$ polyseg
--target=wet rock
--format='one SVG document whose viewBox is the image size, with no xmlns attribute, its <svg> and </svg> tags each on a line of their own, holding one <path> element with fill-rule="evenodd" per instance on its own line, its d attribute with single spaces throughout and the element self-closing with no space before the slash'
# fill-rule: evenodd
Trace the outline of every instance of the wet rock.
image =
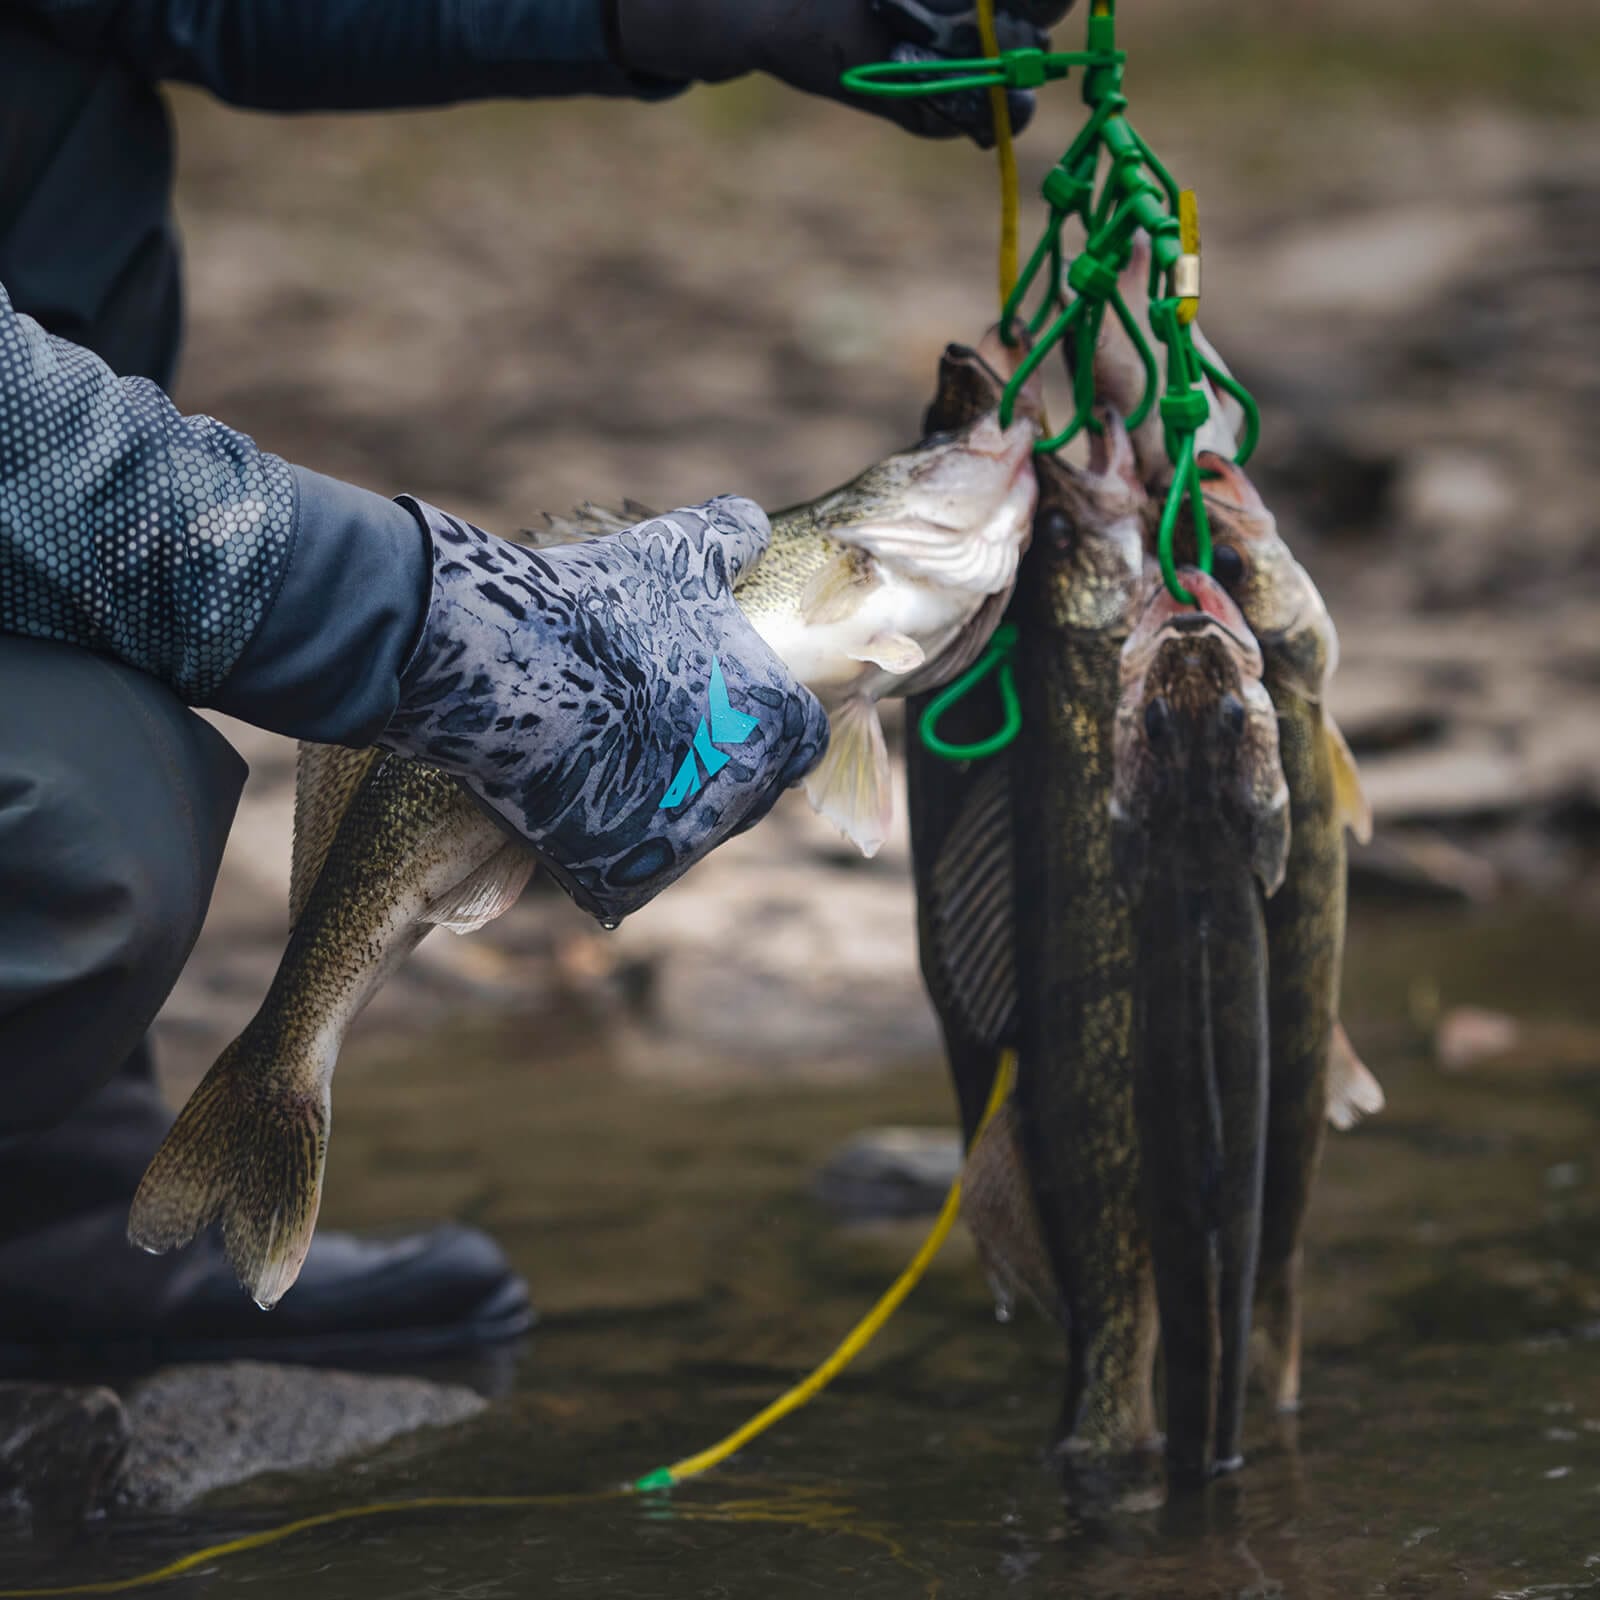
<svg viewBox="0 0 1600 1600">
<path fill-rule="evenodd" d="M 1351 892 L 1360 895 L 1479 904 L 1490 902 L 1501 889 L 1501 874 L 1494 863 L 1438 834 L 1422 830 L 1392 828 L 1379 831 L 1369 843 L 1349 842 L 1349 867 Z"/>
<path fill-rule="evenodd" d="M 963 1162 L 960 1135 L 952 1130 L 891 1127 L 867 1130 L 853 1137 L 827 1160 L 813 1180 L 813 1194 L 832 1209 L 853 1220 L 933 1214 L 938 1211 Z"/>
<path fill-rule="evenodd" d="M 1461 1007 L 1449 1011 L 1441 1018 L 1436 1035 L 1436 1052 L 1441 1067 L 1447 1071 L 1464 1071 L 1489 1060 L 1506 1055 L 1519 1042 L 1520 1030 L 1516 1019 L 1504 1014 L 1475 1007 Z"/>
<path fill-rule="evenodd" d="M 107 1388 L 15 1383 L 0 1385 L 0 1509 L 31 1515 L 37 1522 L 76 1522 L 100 1507 L 129 1442 L 129 1423 L 120 1400 Z"/>
<path fill-rule="evenodd" d="M 174 1510 L 205 1494 L 267 1472 L 322 1469 L 419 1428 L 452 1424 L 480 1412 L 485 1402 L 469 1389 L 407 1377 L 369 1376 L 247 1362 L 171 1367 L 136 1387 L 125 1401 L 131 1439 L 115 1491 L 115 1504 L 122 1509 Z"/>
<path fill-rule="evenodd" d="M 1445 1071 L 1548 1072 L 1591 1074 L 1600 1072 L 1600 1029 L 1589 1023 L 1552 1019 L 1520 1019 L 1494 1012 L 1465 1007 L 1445 1013 L 1436 1032 L 1436 1051 L 1441 1066 Z"/>
</svg>

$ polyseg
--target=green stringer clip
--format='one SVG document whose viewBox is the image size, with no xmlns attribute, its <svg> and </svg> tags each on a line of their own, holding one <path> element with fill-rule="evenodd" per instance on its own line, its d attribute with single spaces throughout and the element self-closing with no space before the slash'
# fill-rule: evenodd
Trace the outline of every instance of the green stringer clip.
<svg viewBox="0 0 1600 1600">
<path fill-rule="evenodd" d="M 983 656 L 968 670 L 939 693 L 923 712 L 918 729 L 923 745 L 933 754 L 954 763 L 987 759 L 1007 749 L 1019 735 L 1022 727 L 1022 715 L 1012 662 L 1019 636 L 1017 625 L 1007 622 L 997 627 Z M 1005 720 L 999 731 L 971 745 L 952 745 L 938 736 L 937 723 L 951 707 L 968 695 L 991 673 L 997 673 Z"/>
<path fill-rule="evenodd" d="M 1183 191 L 1126 116 L 1125 54 L 1116 44 L 1115 0 L 1091 0 L 1085 51 L 1008 50 L 997 57 L 926 63 L 890 63 L 856 69 L 844 75 L 845 86 L 861 94 L 897 96 L 933 95 L 987 88 L 1036 88 L 1082 68 L 1082 97 L 1089 112 L 1084 127 L 1041 186 L 1048 211 L 1047 225 L 1004 306 L 1002 335 L 1015 344 L 1025 326 L 1032 346 L 1006 387 L 1000 409 L 1001 423 L 1008 426 L 1023 388 L 1055 346 L 1072 341 L 1073 414 L 1066 426 L 1034 447 L 1043 453 L 1059 450 L 1086 428 L 1094 431 L 1094 351 L 1109 308 L 1138 353 L 1145 373 L 1145 391 L 1126 423 L 1134 429 L 1159 405 L 1166 451 L 1174 469 L 1159 525 L 1158 550 L 1163 578 L 1175 599 L 1194 604 L 1178 577 L 1173 543 L 1182 505 L 1188 500 L 1194 525 L 1196 566 L 1211 570 L 1211 547 L 1197 464 L 1196 434 L 1210 416 L 1205 380 L 1231 396 L 1245 413 L 1236 461 L 1243 466 L 1260 438 L 1259 406 L 1245 388 L 1200 352 L 1191 333 L 1200 302 L 1200 246 L 1197 208 L 1191 191 Z M 1151 342 L 1118 287 L 1141 230 L 1150 239 L 1149 325 L 1167 354 L 1164 390 Z M 1069 261 L 1062 240 L 1069 217 L 1081 224 L 1085 242 Z M 1043 289 L 1031 314 L 1026 308 L 1034 291 Z"/>
</svg>

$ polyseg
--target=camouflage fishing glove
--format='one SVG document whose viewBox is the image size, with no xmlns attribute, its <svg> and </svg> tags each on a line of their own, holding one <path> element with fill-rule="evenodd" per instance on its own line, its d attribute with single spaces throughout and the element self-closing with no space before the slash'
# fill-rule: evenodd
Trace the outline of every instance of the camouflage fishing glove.
<svg viewBox="0 0 1600 1600">
<path fill-rule="evenodd" d="M 537 550 L 510 543 L 416 501 L 404 500 L 427 528 L 433 547 L 433 593 L 420 642 L 401 679 L 400 703 L 380 743 L 456 774 L 512 831 L 526 839 L 580 906 L 608 923 L 641 906 L 720 842 L 752 825 L 821 758 L 827 744 L 826 714 L 748 624 L 731 594 L 738 573 L 763 552 L 771 532 L 765 514 L 749 500 L 727 497 L 651 519 L 627 531 L 578 544 Z"/>
<path fill-rule="evenodd" d="M 615 61 L 627 70 L 667 78 L 717 82 L 761 70 L 793 86 L 887 116 L 916 134 L 933 137 L 967 136 L 986 147 L 994 141 L 988 95 L 981 91 L 929 98 L 852 97 L 841 90 L 840 73 L 851 67 L 876 62 L 968 57 L 982 55 L 973 0 L 606 0 L 608 36 Z M 996 21 L 1001 49 L 1045 44 L 1044 29 L 1062 19 L 1072 0 L 999 0 Z M 1019 130 L 1032 118 L 1033 95 L 1018 90 L 1010 95 L 1012 124 Z"/>
</svg>

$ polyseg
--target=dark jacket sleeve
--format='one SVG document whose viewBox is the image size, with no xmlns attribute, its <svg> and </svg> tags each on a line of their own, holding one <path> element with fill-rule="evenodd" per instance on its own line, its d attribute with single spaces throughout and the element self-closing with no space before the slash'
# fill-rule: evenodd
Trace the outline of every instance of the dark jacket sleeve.
<svg viewBox="0 0 1600 1600">
<path fill-rule="evenodd" d="M 234 105 L 281 110 L 404 108 L 480 98 L 596 93 L 651 95 L 671 87 L 633 78 L 610 63 L 600 0 L 8 0 L 37 15 L 64 44 L 115 54 L 146 78 L 197 83 Z"/>
<path fill-rule="evenodd" d="M 412 514 L 388 499 L 292 466 L 213 419 L 181 415 L 162 391 L 144 379 L 119 379 L 100 359 L 17 314 L 0 286 L 0 631 L 72 643 L 117 658 L 165 682 L 190 704 L 217 708 L 283 734 L 334 743 L 367 744 L 385 727 L 397 703 L 400 674 L 421 631 L 431 578 L 425 531 Z"/>
</svg>

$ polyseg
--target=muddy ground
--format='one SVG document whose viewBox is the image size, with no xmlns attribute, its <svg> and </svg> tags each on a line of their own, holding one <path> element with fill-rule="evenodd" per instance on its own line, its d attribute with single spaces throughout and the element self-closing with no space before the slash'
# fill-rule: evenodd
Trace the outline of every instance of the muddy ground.
<svg viewBox="0 0 1600 1600">
<path fill-rule="evenodd" d="M 1256 475 L 1327 596 L 1345 640 L 1335 704 L 1362 757 L 1381 826 L 1363 881 L 1477 899 L 1523 887 L 1587 895 L 1587 840 L 1600 804 L 1600 464 L 1592 441 L 1600 388 L 1600 120 L 1593 113 L 1600 38 L 1586 6 L 1233 4 L 1223 21 L 1154 1 L 1127 7 L 1134 117 L 1180 178 L 1199 189 L 1205 233 L 1205 326 L 1267 411 Z M 182 218 L 189 243 L 191 330 L 180 395 L 294 459 L 390 493 L 410 491 L 503 531 L 586 498 L 670 505 L 733 489 L 775 506 L 820 491 L 914 434 L 941 346 L 979 334 L 993 309 L 994 184 L 988 156 L 935 146 L 760 83 L 649 106 L 601 103 L 501 105 L 392 117 L 266 119 L 179 92 Z M 916 981 L 904 836 L 864 865 L 796 804 L 606 940 L 547 892 L 474 939 L 432 938 L 357 1031 L 361 1060 L 381 1059 L 385 1034 L 425 1018 L 561 1008 L 615 1034 L 617 1061 L 640 1074 L 838 1073 L 925 1056 L 934 1034 Z M 254 771 L 206 935 L 162 1022 L 164 1058 L 179 1080 L 191 1079 L 250 1013 L 283 945 L 291 750 L 271 736 L 233 729 Z M 1028 194 L 1076 127 L 1076 92 L 1056 89 L 1023 147 Z"/>
</svg>

